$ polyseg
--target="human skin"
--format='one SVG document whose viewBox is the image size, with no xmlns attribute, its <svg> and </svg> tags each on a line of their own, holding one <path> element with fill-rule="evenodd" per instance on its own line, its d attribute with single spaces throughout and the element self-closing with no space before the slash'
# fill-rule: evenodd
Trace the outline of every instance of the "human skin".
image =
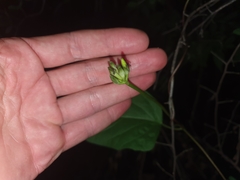
<svg viewBox="0 0 240 180">
<path fill-rule="evenodd" d="M 0 39 L 0 160 L 0 179 L 9 180 L 13 180 L 20 179 L 29 180 L 33 179 L 46 168 L 63 152 L 99 132 L 105 128 L 117 119 L 128 109 L 131 103 L 131 98 L 137 95 L 138 93 L 125 85 L 120 85 L 112 84 L 109 77 L 108 66 L 109 56 L 114 59 L 120 58 L 123 52 L 130 64 L 130 80 L 142 89 L 146 89 L 152 85 L 155 80 L 155 72 L 163 68 L 166 63 L 166 55 L 161 49 L 157 48 L 147 49 L 149 41 L 147 35 L 139 30 L 120 28 L 115 29 L 95 30 L 87 30 L 42 37 L 26 38 L 12 38 Z"/>
</svg>

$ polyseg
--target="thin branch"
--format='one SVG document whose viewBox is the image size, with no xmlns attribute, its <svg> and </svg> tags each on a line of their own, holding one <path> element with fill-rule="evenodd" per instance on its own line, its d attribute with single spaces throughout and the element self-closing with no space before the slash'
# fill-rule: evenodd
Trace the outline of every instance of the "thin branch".
<svg viewBox="0 0 240 180">
<path fill-rule="evenodd" d="M 187 16 L 188 17 L 187 13 L 186 15 L 186 11 L 189 1 L 190 0 L 187 0 L 184 6 L 183 12 L 182 15 L 183 13 L 182 18 L 183 25 L 185 21 L 184 16 Z"/>
<path fill-rule="evenodd" d="M 164 36 L 168 34 L 177 30 L 180 30 L 180 27 L 177 23 L 176 26 L 171 29 L 168 30 L 162 33 L 161 35 Z"/>
<path fill-rule="evenodd" d="M 170 147 L 171 149 L 171 145 L 166 143 L 156 142 L 157 145 L 162 145 L 163 146 Z"/>
<path fill-rule="evenodd" d="M 200 88 L 204 89 L 213 94 L 214 96 L 215 94 L 215 92 L 207 87 L 202 85 L 200 85 Z"/>
<path fill-rule="evenodd" d="M 176 67 L 172 73 L 171 71 L 171 76 L 169 80 L 170 81 L 168 82 L 173 82 L 173 79 L 176 73 L 183 61 L 187 52 L 187 48 L 186 48 L 184 53 L 181 59 Z M 173 85 L 171 88 L 171 83 L 170 84 L 168 88 L 169 93 L 170 91 L 169 95 L 170 93 L 172 96 L 173 90 Z M 170 118 L 172 119 L 176 118 L 174 117 Z"/>
<path fill-rule="evenodd" d="M 223 104 L 232 103 L 236 101 L 234 100 L 227 100 L 223 101 L 218 101 L 219 106 L 220 105 Z"/>
<path fill-rule="evenodd" d="M 170 177 L 173 178 L 174 178 L 173 175 L 168 172 L 156 161 L 156 163 L 155 161 L 156 165 L 160 168 L 160 170 Z"/>
<path fill-rule="evenodd" d="M 182 151 L 182 152 L 177 155 L 177 159 L 183 155 L 184 154 L 193 150 L 193 148 L 188 148 L 190 149 L 186 149 Z"/>
<path fill-rule="evenodd" d="M 221 151 L 212 147 L 208 144 L 209 148 L 210 149 L 215 152 L 221 155 L 223 159 L 229 163 L 240 173 L 240 167 L 235 164 L 232 160 L 233 159 L 231 159 L 227 156 Z"/>
<path fill-rule="evenodd" d="M 189 23 L 192 19 L 192 16 L 193 18 L 195 14 L 200 11 L 204 9 L 204 11 L 207 9 L 205 8 L 215 2 L 220 1 L 218 0 L 212 0 L 208 2 L 199 7 L 189 15 L 186 21 L 182 30 L 182 37 L 185 33 L 185 31 Z"/>
<path fill-rule="evenodd" d="M 189 37 L 193 32 L 194 32 L 205 24 L 210 18 L 223 9 L 231 4 L 237 0 L 233 0 L 231 1 L 230 1 L 219 8 L 213 12 L 201 23 L 188 34 Z"/>
<path fill-rule="evenodd" d="M 224 121 L 228 121 L 228 123 L 230 123 L 230 124 L 235 126 L 239 126 L 240 129 L 240 124 L 236 123 L 232 121 L 230 122 L 230 119 L 222 118 Z"/>
<path fill-rule="evenodd" d="M 234 156 L 235 164 L 236 165 L 238 165 L 240 157 L 240 128 L 238 128 L 238 142 L 236 148 L 236 155 Z"/>
<path fill-rule="evenodd" d="M 240 47 L 240 42 L 236 47 L 228 61 L 227 61 L 223 71 L 223 73 L 219 81 L 218 86 L 216 92 L 215 99 L 214 116 L 214 121 L 215 131 L 218 137 L 219 133 L 218 126 L 218 111 L 219 99 L 219 95 L 222 85 L 224 79 L 227 73 L 226 74 L 229 64 L 232 62 L 233 58 L 239 49 Z M 221 145 L 220 138 L 217 138 L 219 149 L 220 147 L 220 151 L 222 149 Z"/>
<path fill-rule="evenodd" d="M 199 14 L 196 14 L 200 12 L 200 15 L 204 12 L 205 11 L 209 10 L 210 7 L 216 4 L 220 0 L 210 0 L 210 1 L 206 3 L 199 7 L 195 10 L 189 15 L 187 17 L 185 10 L 186 12 L 186 8 L 189 1 L 186 1 L 183 12 L 183 17 L 182 21 L 183 23 L 183 27 L 181 32 L 181 36 L 179 38 L 174 52 L 173 59 L 171 66 L 171 76 L 169 80 L 169 92 L 168 103 L 170 116 L 171 134 L 171 143 L 173 158 L 173 171 L 172 175 L 173 179 L 175 179 L 176 167 L 177 163 L 176 161 L 177 159 L 175 147 L 175 135 L 174 131 L 175 127 L 174 123 L 175 119 L 175 110 L 173 101 L 174 81 L 174 76 L 181 63 L 183 58 L 180 61 L 176 68 L 177 61 L 179 54 L 180 49 L 185 45 L 185 41 L 186 41 L 185 37 L 186 29 L 188 26 L 189 22 L 191 22 L 195 17 L 199 16 Z M 216 10 L 204 21 L 198 26 L 196 27 L 201 27 L 214 15 L 225 7 L 227 7 L 231 3 L 235 1 L 236 0 L 234 0 L 227 3 Z M 223 175 L 208 155 L 197 142 L 196 143 L 201 150 L 203 150 L 203 151 L 206 156 L 214 166 L 219 173 L 223 179 L 225 179 Z M 218 102 L 218 99 L 216 99 L 219 93 L 219 88 L 216 93 L 212 91 L 215 96 L 215 101 Z M 216 129 L 217 122 L 216 124 L 215 122 L 215 128 L 213 129 Z M 192 136 L 188 134 L 190 138 L 193 138 Z M 186 20 L 185 22 L 184 16 L 186 16 Z M 216 106 L 218 106 L 218 103 L 216 103 Z M 224 74 L 225 76 L 226 72 L 226 70 Z M 186 132 L 184 133 L 189 133 L 185 130 Z M 217 131 L 217 136 L 218 134 L 218 129 Z M 185 55 L 181 56 L 184 57 Z M 194 138 L 193 140 L 195 142 Z M 225 66 L 226 67 L 227 63 Z M 219 141 L 218 144 L 219 146 Z"/>
<path fill-rule="evenodd" d="M 184 25 L 182 31 L 181 30 L 181 35 L 178 41 L 176 48 L 174 52 L 174 55 L 171 67 L 171 77 L 169 83 L 169 96 L 168 101 L 170 117 L 171 131 L 171 141 L 173 157 L 173 179 L 175 179 L 176 167 L 176 160 L 175 141 L 175 135 L 174 131 L 175 127 L 174 126 L 175 112 L 173 100 L 174 79 L 174 75 L 176 72 L 176 68 L 175 68 L 177 60 L 177 56 L 178 58 L 180 48 L 185 44 L 185 31 L 188 25 L 192 18 L 193 17 L 194 17 L 196 13 L 202 10 L 212 3 L 217 2 L 217 0 L 212 0 L 199 7 L 189 15 L 185 23 L 183 20 Z M 188 1 L 187 2 L 188 4 Z"/>
<path fill-rule="evenodd" d="M 213 55 L 220 61 L 224 64 L 226 65 L 226 62 L 215 53 L 212 51 L 210 51 L 212 55 Z"/>
<path fill-rule="evenodd" d="M 234 117 L 236 113 L 238 108 L 240 105 L 240 101 L 238 101 L 238 102 L 234 108 L 232 112 L 231 117 L 227 124 L 226 128 L 224 132 L 228 132 L 231 124 L 232 124 L 232 120 Z M 222 139 L 222 146 L 225 141 L 226 137 L 226 136 L 225 134 Z"/>
<path fill-rule="evenodd" d="M 233 58 L 239 49 L 240 47 L 240 42 L 237 47 L 236 47 L 229 60 L 229 63 L 233 61 Z"/>
<path fill-rule="evenodd" d="M 235 72 L 227 71 L 226 74 L 227 74 L 240 75 L 240 73 L 239 72 Z"/>
<path fill-rule="evenodd" d="M 222 179 L 226 180 L 226 179 L 223 174 L 211 158 L 203 148 L 191 135 L 187 130 L 183 128 L 184 129 L 182 129 L 185 133 L 195 144 L 202 152 L 205 156 L 210 162 L 211 163 L 218 173 L 222 178 Z"/>
<path fill-rule="evenodd" d="M 170 117 L 171 133 L 171 141 L 173 156 L 173 173 L 172 173 L 175 180 L 176 166 L 176 162 L 177 160 L 175 148 L 175 128 L 174 123 L 175 115 L 175 111 L 173 101 L 173 97 L 172 99 L 173 94 L 174 80 L 174 76 L 181 64 L 186 54 L 187 50 L 188 49 L 186 49 L 182 57 L 182 58 L 178 64 L 176 68 L 171 70 L 171 76 L 169 82 L 170 82 L 169 89 L 169 101 L 168 99 L 169 107 Z"/>
</svg>

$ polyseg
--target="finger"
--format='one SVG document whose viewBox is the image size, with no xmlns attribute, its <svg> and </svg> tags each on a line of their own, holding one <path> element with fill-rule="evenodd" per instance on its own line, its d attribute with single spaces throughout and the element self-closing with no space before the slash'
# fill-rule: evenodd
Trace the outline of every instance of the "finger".
<svg viewBox="0 0 240 180">
<path fill-rule="evenodd" d="M 81 119 L 91 115 L 116 104 L 126 100 L 138 94 L 137 91 L 134 90 L 125 85 L 107 84 L 107 85 L 96 87 L 74 94 L 63 97 L 58 100 L 58 104 L 63 116 L 63 123 L 67 123 Z M 140 88 L 145 89 L 152 85 L 155 79 L 155 72 L 150 74 L 145 75 L 138 77 L 132 78 L 132 82 L 140 87 Z"/>
<path fill-rule="evenodd" d="M 116 29 L 93 30 L 85 30 L 72 32 L 49 36 L 30 38 L 23 38 L 28 43 L 38 56 L 41 60 L 45 68 L 58 66 L 70 63 L 81 60 L 112 55 L 117 55 L 123 53 L 128 54 L 140 52 L 146 49 L 149 41 L 147 35 L 140 30 L 123 28 L 114 28 Z"/>
<path fill-rule="evenodd" d="M 76 121 L 66 124 L 62 126 L 62 129 L 64 133 L 66 142 L 64 147 L 63 148 L 64 151 L 72 147 L 90 137 L 96 134 L 101 131 L 108 126 L 113 122 L 119 118 L 130 106 L 130 100 L 126 100 L 128 101 L 125 101 L 110 107 L 89 117 Z"/>
<path fill-rule="evenodd" d="M 86 89 L 96 86 L 102 85 L 110 82 L 108 67 L 109 58 L 103 58 L 99 59 L 85 61 L 75 64 L 68 65 L 57 69 L 52 70 L 47 72 L 52 85 L 57 95 L 60 96 L 77 92 Z M 127 59 L 130 64 L 130 77 L 133 77 L 157 71 L 161 69 L 165 66 L 167 59 L 165 54 L 162 50 L 158 48 L 150 49 L 140 53 L 127 56 Z M 113 57 L 113 59 L 117 59 L 117 57 Z"/>
</svg>

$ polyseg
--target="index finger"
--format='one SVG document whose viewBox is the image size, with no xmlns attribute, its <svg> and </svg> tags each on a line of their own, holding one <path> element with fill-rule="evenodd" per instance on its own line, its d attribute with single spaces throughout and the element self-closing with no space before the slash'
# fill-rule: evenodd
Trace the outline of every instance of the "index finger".
<svg viewBox="0 0 240 180">
<path fill-rule="evenodd" d="M 126 54 L 137 53 L 145 50 L 148 46 L 149 41 L 147 35 L 143 32 L 139 30 L 134 29 L 122 28 L 116 28 L 112 29 L 92 30 L 84 30 L 67 33 L 60 34 L 48 36 L 29 38 L 23 38 L 31 47 L 42 61 L 44 67 L 46 68 L 59 66 L 81 60 L 112 55 L 119 55 L 122 53 Z"/>
</svg>

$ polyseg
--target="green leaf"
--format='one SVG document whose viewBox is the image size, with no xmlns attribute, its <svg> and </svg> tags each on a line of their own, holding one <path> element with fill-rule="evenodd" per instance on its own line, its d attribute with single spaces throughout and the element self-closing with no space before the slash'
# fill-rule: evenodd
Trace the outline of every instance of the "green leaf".
<svg viewBox="0 0 240 180">
<path fill-rule="evenodd" d="M 126 149 L 130 149 L 138 151 L 147 151 L 151 150 L 154 146 L 157 138 L 159 134 L 162 122 L 162 111 L 160 107 L 155 103 L 141 95 L 137 96 L 132 99 L 132 104 L 128 111 L 119 119 L 114 123 L 104 130 L 98 134 L 88 139 L 87 141 L 99 145 L 104 146 L 118 150 Z"/>
<path fill-rule="evenodd" d="M 240 35 L 240 28 L 236 29 L 232 32 L 235 33 L 233 34 Z"/>
<path fill-rule="evenodd" d="M 237 180 L 233 177 L 231 176 L 227 179 L 230 180 Z"/>
</svg>

